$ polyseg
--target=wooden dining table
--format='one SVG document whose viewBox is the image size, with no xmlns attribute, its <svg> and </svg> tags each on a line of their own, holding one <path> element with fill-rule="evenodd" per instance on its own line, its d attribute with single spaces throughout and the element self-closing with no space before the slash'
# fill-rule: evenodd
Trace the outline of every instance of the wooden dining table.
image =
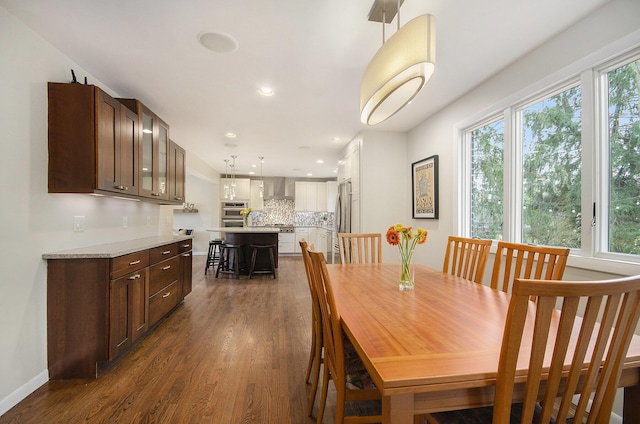
<svg viewBox="0 0 640 424">
<path fill-rule="evenodd" d="M 400 264 L 382 263 L 383 264 L 327 265 L 344 331 L 354 345 L 382 396 L 383 423 L 404 424 L 413 423 L 414 415 L 423 413 L 453 410 L 492 405 L 502 338 L 510 298 L 509 294 L 417 264 L 413 265 L 415 270 L 415 290 L 399 291 Z M 625 363 L 619 386 L 624 388 L 624 423 L 640 423 L 640 336 L 634 336 Z M 514 402 L 522 399 L 528 353 L 522 348 L 524 371 L 519 361 L 519 373 L 514 390 Z M 522 346 L 530 335 L 531 326 L 528 319 Z"/>
</svg>

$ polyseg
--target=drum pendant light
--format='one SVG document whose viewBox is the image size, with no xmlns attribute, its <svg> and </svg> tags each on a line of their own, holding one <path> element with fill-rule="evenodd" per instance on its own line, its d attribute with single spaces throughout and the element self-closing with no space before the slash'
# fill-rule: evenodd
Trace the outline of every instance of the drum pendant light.
<svg viewBox="0 0 640 424">
<path fill-rule="evenodd" d="M 398 29 L 382 46 L 373 57 L 366 69 L 361 82 L 360 101 L 361 122 L 370 125 L 376 125 L 392 116 L 410 102 L 430 78 L 435 68 L 435 20 L 433 16 L 428 14 L 416 17 L 400 28 L 399 17 L 399 1 L 398 4 Z M 382 21 L 384 34 L 385 17 Z"/>
</svg>

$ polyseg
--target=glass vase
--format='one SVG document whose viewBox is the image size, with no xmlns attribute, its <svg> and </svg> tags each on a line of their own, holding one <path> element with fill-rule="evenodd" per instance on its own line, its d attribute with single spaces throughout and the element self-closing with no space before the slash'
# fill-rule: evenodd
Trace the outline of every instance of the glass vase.
<svg viewBox="0 0 640 424">
<path fill-rule="evenodd" d="M 248 219 L 248 215 L 245 215 L 243 218 L 243 227 L 249 227 Z"/>
<path fill-rule="evenodd" d="M 399 289 L 404 291 L 409 290 L 413 290 L 415 286 L 413 267 L 411 260 L 412 255 L 413 251 L 411 253 L 401 258 L 401 271 L 399 285 Z"/>
</svg>

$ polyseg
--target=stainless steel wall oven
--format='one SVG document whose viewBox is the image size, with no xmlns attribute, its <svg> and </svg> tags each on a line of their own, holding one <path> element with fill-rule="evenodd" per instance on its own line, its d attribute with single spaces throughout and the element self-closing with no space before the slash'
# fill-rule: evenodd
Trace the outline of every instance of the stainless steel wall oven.
<svg viewBox="0 0 640 424">
<path fill-rule="evenodd" d="M 221 227 L 243 227 L 243 218 L 239 211 L 248 208 L 248 202 L 244 201 L 229 201 L 221 203 Z"/>
</svg>

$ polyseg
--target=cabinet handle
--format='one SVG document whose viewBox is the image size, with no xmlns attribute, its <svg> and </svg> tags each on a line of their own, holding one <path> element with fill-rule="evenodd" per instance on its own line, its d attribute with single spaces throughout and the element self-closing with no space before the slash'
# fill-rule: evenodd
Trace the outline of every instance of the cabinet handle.
<svg viewBox="0 0 640 424">
<path fill-rule="evenodd" d="M 141 261 L 142 260 L 138 260 L 130 262 L 130 265 L 135 265 L 140 263 Z"/>
<path fill-rule="evenodd" d="M 171 294 L 171 292 L 168 292 L 166 293 L 161 297 L 165 298 L 169 297 Z"/>
<path fill-rule="evenodd" d="M 189 244 L 185 244 L 181 246 L 184 248 L 188 248 L 191 246 Z"/>
<path fill-rule="evenodd" d="M 140 274 L 139 274 L 135 274 L 137 275 L 134 275 L 128 278 L 131 280 L 134 280 L 142 277 L 141 276 Z"/>
<path fill-rule="evenodd" d="M 158 197 L 162 195 L 160 193 L 156 193 L 152 192 L 151 195 L 154 196 Z"/>
<path fill-rule="evenodd" d="M 172 252 L 169 250 L 165 251 L 163 251 L 162 254 L 165 255 L 169 254 Z"/>
<path fill-rule="evenodd" d="M 127 189 L 123 186 L 121 185 L 117 185 L 113 187 L 116 189 L 121 190 L 125 190 Z"/>
<path fill-rule="evenodd" d="M 183 200 L 183 197 L 174 197 L 174 200 L 180 201 Z"/>
<path fill-rule="evenodd" d="M 171 268 L 171 266 L 169 265 L 164 267 L 163 266 L 162 270 L 167 270 Z"/>
<path fill-rule="evenodd" d="M 189 257 L 190 255 L 190 253 L 186 253 L 181 256 L 185 257 Z"/>
</svg>

